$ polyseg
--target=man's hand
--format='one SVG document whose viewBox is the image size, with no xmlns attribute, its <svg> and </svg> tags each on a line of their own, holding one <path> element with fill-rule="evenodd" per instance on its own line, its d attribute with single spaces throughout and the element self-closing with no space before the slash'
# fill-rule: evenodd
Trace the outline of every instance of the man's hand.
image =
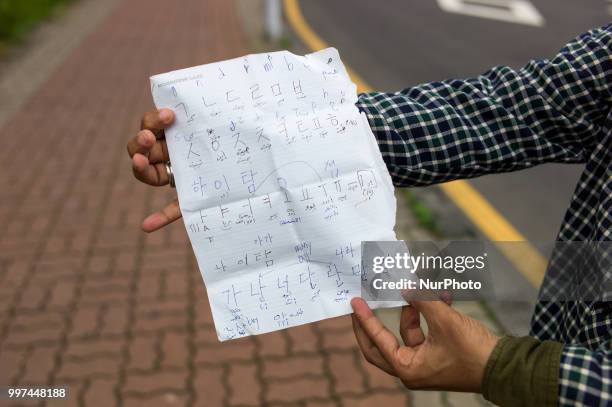
<svg viewBox="0 0 612 407">
<path fill-rule="evenodd" d="M 365 301 L 360 298 L 354 298 L 351 302 L 354 312 L 352 318 L 355 335 L 366 360 L 388 373 L 398 377 L 407 388 L 412 389 L 480 392 L 482 378 L 487 361 L 499 338 L 477 321 L 458 312 L 442 301 L 413 301 L 402 309 L 400 324 L 400 332 L 405 346 L 401 346 L 393 333 L 387 329 L 373 313 Z M 425 337 L 420 325 L 420 316 L 421 312 L 427 322 L 428 332 Z"/>
<path fill-rule="evenodd" d="M 164 130 L 174 122 L 174 113 L 168 109 L 161 109 L 145 113 L 141 121 L 141 130 L 127 143 L 127 150 L 132 160 L 132 165 L 134 176 L 143 183 L 155 186 L 167 185 L 169 181 L 165 166 L 169 159 Z M 142 229 L 146 232 L 152 232 L 180 218 L 181 214 L 178 203 L 176 199 L 163 209 L 148 216 L 142 223 Z"/>
</svg>

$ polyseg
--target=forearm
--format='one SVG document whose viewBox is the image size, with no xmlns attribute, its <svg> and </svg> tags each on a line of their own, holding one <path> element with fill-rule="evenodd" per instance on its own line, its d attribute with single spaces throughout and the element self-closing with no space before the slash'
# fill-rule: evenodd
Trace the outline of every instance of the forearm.
<svg viewBox="0 0 612 407">
<path fill-rule="evenodd" d="M 612 79 L 609 67 L 612 25 L 578 37 L 551 60 L 532 61 L 519 71 L 504 67 L 497 67 L 476 78 L 464 80 L 450 80 L 419 85 L 394 93 L 369 93 L 360 95 L 357 105 L 367 116 L 383 156 L 396 185 L 401 186 L 426 185 L 461 178 L 467 178 L 492 173 L 513 171 L 548 162 L 583 162 L 591 149 L 612 102 L 610 86 Z"/>
</svg>

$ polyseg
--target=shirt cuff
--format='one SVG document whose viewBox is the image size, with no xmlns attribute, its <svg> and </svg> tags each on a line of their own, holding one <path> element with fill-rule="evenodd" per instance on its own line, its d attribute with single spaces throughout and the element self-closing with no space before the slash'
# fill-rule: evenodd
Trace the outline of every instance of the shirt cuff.
<svg viewBox="0 0 612 407">
<path fill-rule="evenodd" d="M 499 340 L 490 357 L 485 368 L 482 383 L 482 393 L 486 399 L 500 406 L 557 406 L 558 391 L 560 359 L 563 346 L 560 342 L 548 341 L 541 342 L 532 337 L 518 337 L 505 336 Z"/>
</svg>

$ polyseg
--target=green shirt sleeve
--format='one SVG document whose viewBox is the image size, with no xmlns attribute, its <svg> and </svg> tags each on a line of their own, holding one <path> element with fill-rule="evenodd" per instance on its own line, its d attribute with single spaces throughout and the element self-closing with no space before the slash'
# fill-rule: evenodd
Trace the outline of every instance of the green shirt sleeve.
<svg viewBox="0 0 612 407">
<path fill-rule="evenodd" d="M 516 337 L 504 336 L 498 343 L 494 349 L 486 365 L 482 383 L 483 396 L 488 400 L 500 406 L 533 406 L 544 407 L 557 405 L 558 397 L 558 382 L 560 363 L 560 358 L 563 347 L 562 343 L 551 341 L 541 342 L 532 337 Z"/>
</svg>

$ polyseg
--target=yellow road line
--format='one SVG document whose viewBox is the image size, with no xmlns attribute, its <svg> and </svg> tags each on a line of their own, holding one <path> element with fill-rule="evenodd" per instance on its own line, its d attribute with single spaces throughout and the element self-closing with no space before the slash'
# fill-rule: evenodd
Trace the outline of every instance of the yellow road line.
<svg viewBox="0 0 612 407">
<path fill-rule="evenodd" d="M 467 181 L 459 180 L 439 185 L 443 191 L 468 218 L 472 221 L 487 238 L 491 240 L 504 255 L 529 282 L 535 287 L 539 287 L 542 281 L 547 262 L 545 258 L 533 247 L 521 233 L 517 230 L 480 194 Z M 327 48 L 328 44 L 318 35 L 314 31 L 305 20 L 300 8 L 298 0 L 284 0 L 284 8 L 286 17 L 292 28 L 305 45 L 313 51 Z M 373 89 L 353 70 L 347 66 L 347 70 L 357 87 L 359 92 L 369 92 Z M 506 244 L 510 241 L 521 241 L 523 244 Z"/>
</svg>

